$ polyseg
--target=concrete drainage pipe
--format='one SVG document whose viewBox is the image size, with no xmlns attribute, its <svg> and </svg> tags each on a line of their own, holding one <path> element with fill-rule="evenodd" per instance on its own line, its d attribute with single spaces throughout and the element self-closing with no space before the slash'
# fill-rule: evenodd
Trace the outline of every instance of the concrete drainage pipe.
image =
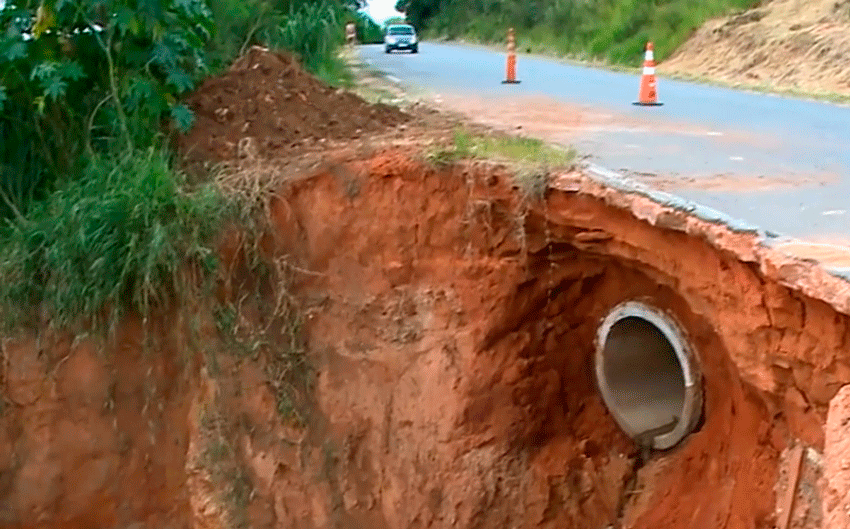
<svg viewBox="0 0 850 529">
<path fill-rule="evenodd" d="M 672 318 L 660 310 L 639 301 L 629 301 L 617 306 L 606 316 L 597 330 L 595 364 L 596 380 L 605 404 L 622 430 L 642 446 L 663 450 L 674 446 L 690 433 L 699 421 L 702 410 L 702 380 L 696 357 L 684 334 Z"/>
</svg>

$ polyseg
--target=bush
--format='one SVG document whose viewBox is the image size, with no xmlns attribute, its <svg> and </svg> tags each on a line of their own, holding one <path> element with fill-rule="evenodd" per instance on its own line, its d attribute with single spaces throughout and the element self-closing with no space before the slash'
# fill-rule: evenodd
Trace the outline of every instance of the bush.
<svg viewBox="0 0 850 529">
<path fill-rule="evenodd" d="M 275 49 L 285 49 L 297 55 L 306 69 L 331 85 L 349 81 L 344 64 L 338 56 L 338 51 L 344 42 L 344 26 L 347 19 L 355 16 L 354 7 L 337 0 L 327 0 L 270 2 L 266 0 L 211 0 L 213 17 L 219 33 L 207 45 L 212 64 L 218 69 L 226 66 L 253 45 L 260 45 Z M 364 19 L 362 28 L 368 28 Z"/>
<path fill-rule="evenodd" d="M 381 26 L 376 23 L 373 19 L 364 13 L 359 12 L 356 19 L 357 37 L 358 42 L 364 44 L 378 44 L 383 43 L 383 31 Z"/>
<path fill-rule="evenodd" d="M 188 129 L 194 116 L 178 98 L 189 90 L 207 70 L 202 48 L 212 29 L 208 10 L 202 0 L 156 0 L 137 5 L 129 0 L 74 0 L 37 2 L 25 0 L 19 6 L 10 4 L 0 11 L 0 62 L 0 176 L 4 217 L 14 211 L 25 212 L 34 197 L 45 192 L 57 179 L 80 172 L 86 154 L 158 143 L 163 120 L 170 117 L 177 128 Z"/>
<path fill-rule="evenodd" d="M 128 309 L 145 313 L 168 300 L 185 282 L 178 272 L 187 259 L 202 264 L 207 272 L 214 262 L 209 243 L 225 210 L 224 200 L 211 186 L 188 190 L 184 178 L 170 169 L 166 149 L 173 133 L 190 129 L 194 115 L 180 99 L 214 69 L 223 68 L 253 43 L 296 52 L 309 70 L 330 82 L 346 79 L 344 65 L 336 54 L 344 39 L 342 22 L 357 6 L 342 3 L 346 0 L 209 0 L 163 0 L 21 0 L 15 5 L 8 2 L 0 12 L 0 136 L 0 321 L 8 324 L 37 315 L 41 306 L 58 326 L 69 326 L 97 320 L 105 309 L 113 317 Z"/>
<path fill-rule="evenodd" d="M 266 45 L 271 37 L 284 21 L 283 14 L 276 5 L 266 0 L 210 0 L 209 4 L 216 29 L 216 34 L 207 44 L 206 50 L 213 71 L 218 71 L 229 66 L 232 61 L 253 45 Z"/>
<path fill-rule="evenodd" d="M 58 178 L 79 173 L 89 154 L 165 145 L 166 136 L 178 129 L 186 130 L 192 126 L 193 114 L 180 100 L 211 70 L 224 67 L 254 43 L 296 52 L 307 69 L 331 83 L 346 80 L 345 67 L 336 54 L 343 41 L 343 19 L 354 9 L 340 0 L 291 1 L 246 0 L 210 0 L 211 9 L 204 0 L 76 0 L 22 0 L 17 4 L 8 3 L 0 12 L 0 80 L 0 216 L 8 217 L 15 210 L 25 212 L 33 198 L 44 195 Z M 363 20 L 363 27 L 374 31 L 375 27 Z"/>
</svg>

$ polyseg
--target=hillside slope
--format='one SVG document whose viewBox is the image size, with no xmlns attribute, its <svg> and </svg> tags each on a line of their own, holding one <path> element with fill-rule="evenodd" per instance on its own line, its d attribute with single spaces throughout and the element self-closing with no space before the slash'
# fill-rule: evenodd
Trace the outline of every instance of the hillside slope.
<svg viewBox="0 0 850 529">
<path fill-rule="evenodd" d="M 700 29 L 666 61 L 659 66 L 659 71 L 670 74 L 685 74 L 703 76 L 727 82 L 769 86 L 775 88 L 810 92 L 850 94 L 850 0 L 772 0 L 761 6 L 730 17 L 712 20 Z"/>
</svg>

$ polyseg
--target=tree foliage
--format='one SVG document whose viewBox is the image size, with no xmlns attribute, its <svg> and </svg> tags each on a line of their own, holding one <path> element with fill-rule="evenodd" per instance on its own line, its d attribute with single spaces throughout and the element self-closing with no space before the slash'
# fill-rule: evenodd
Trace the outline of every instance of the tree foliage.
<svg viewBox="0 0 850 529">
<path fill-rule="evenodd" d="M 195 119 L 190 109 L 180 101 L 205 75 L 222 68 L 254 43 L 294 51 L 309 69 L 329 81 L 342 75 L 343 66 L 335 54 L 342 42 L 344 21 L 355 16 L 365 0 L 14 0 L 0 11 L 0 114 L 0 218 L 23 214 L 33 200 L 45 194 L 57 180 L 78 174 L 92 154 L 166 145 L 169 134 L 190 129 Z M 360 22 L 364 30 L 372 29 L 365 20 Z"/>
<path fill-rule="evenodd" d="M 377 44 L 383 42 L 383 29 L 373 19 L 363 12 L 358 12 L 356 21 L 357 37 L 358 42 L 362 44 Z"/>
<path fill-rule="evenodd" d="M 360 0 L 13 0 L 0 7 L 0 323 L 10 325 L 47 315 L 60 327 L 98 320 L 105 310 L 114 318 L 128 308 L 144 315 L 186 285 L 178 276 L 188 269 L 208 275 L 215 263 L 212 241 L 222 218 L 230 212 L 229 204 L 212 185 L 189 184 L 172 166 L 171 135 L 191 129 L 195 116 L 182 100 L 206 76 L 223 68 L 253 43 L 296 52 L 308 68 L 329 80 L 341 77 L 344 68 L 336 53 L 343 41 L 343 25 L 361 7 Z"/>
<path fill-rule="evenodd" d="M 192 125 L 192 112 L 180 102 L 180 96 L 193 88 L 199 77 L 208 71 L 203 49 L 213 32 L 211 13 L 202 0 L 45 0 L 41 2 L 24 0 L 19 4 L 8 4 L 0 13 L 0 26 L 6 29 L 0 36 L 0 151 L 0 190 L 6 209 L 20 213 L 46 184 L 80 171 L 83 154 L 155 144 L 164 119 L 183 131 Z"/>
</svg>

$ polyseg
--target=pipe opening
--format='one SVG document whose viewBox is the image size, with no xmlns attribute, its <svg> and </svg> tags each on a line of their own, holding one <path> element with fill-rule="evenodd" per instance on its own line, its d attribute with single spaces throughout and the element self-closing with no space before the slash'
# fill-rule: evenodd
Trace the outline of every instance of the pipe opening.
<svg viewBox="0 0 850 529">
<path fill-rule="evenodd" d="M 701 408 L 701 380 L 692 350 L 674 321 L 659 310 L 639 302 L 628 302 L 613 309 L 599 327 L 597 338 L 596 369 L 597 382 L 605 404 L 621 428 L 639 444 L 658 449 L 666 449 L 675 445 L 691 432 L 700 418 Z"/>
</svg>

